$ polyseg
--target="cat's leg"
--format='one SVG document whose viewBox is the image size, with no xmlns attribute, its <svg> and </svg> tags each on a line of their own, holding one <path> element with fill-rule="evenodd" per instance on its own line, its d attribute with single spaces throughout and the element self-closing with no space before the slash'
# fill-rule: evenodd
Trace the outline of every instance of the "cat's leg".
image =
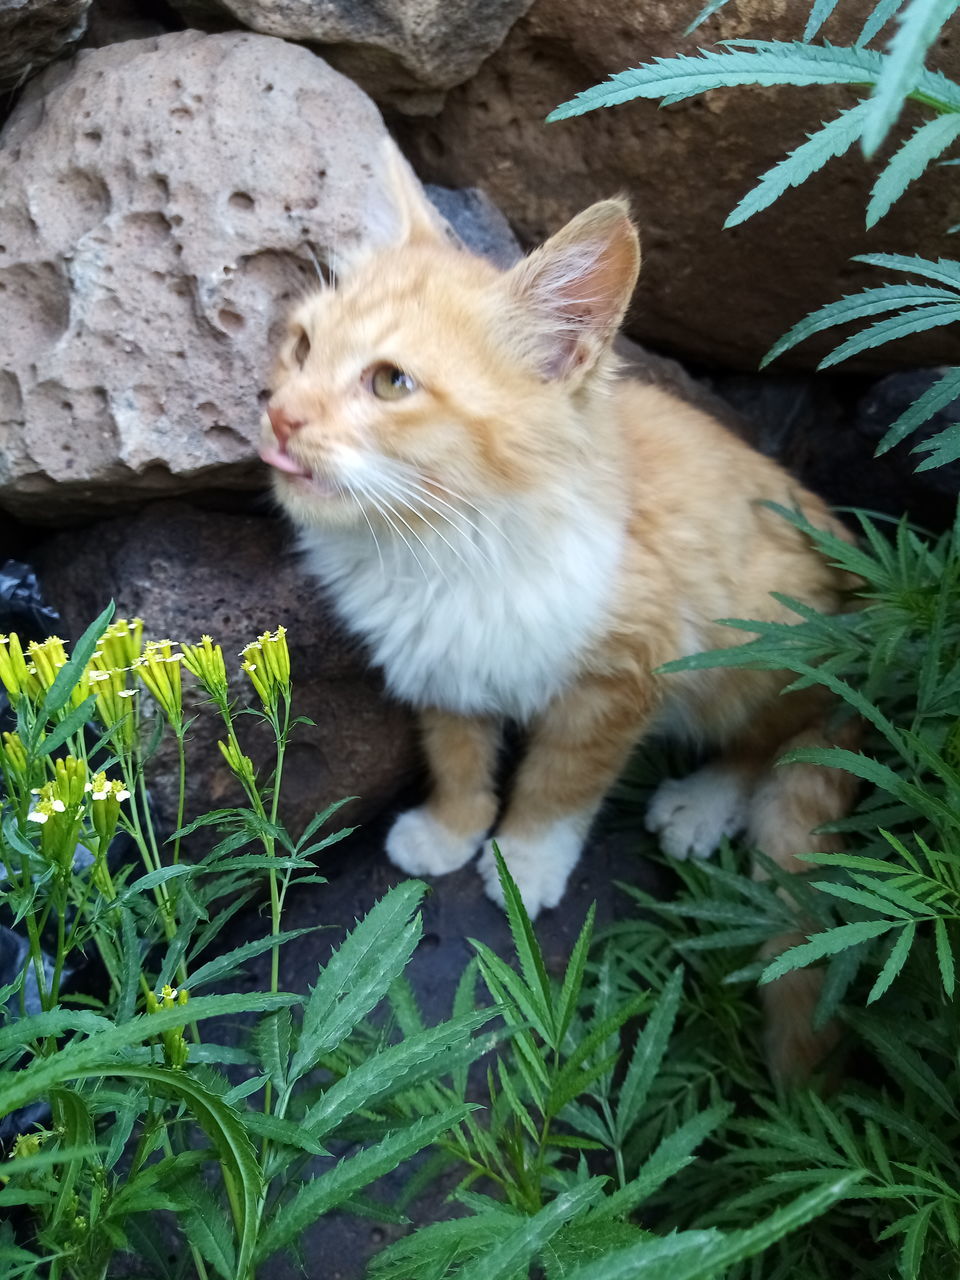
<svg viewBox="0 0 960 1280">
<path fill-rule="evenodd" d="M 399 815 L 386 837 L 386 853 L 394 864 L 411 875 L 439 875 L 459 869 L 475 854 L 494 821 L 498 807 L 493 785 L 502 726 L 496 720 L 461 716 L 432 708 L 420 712 L 424 748 L 433 783 L 433 791 L 425 804 Z"/>
<path fill-rule="evenodd" d="M 650 715 L 646 692 L 626 687 L 612 678 L 581 681 L 553 702 L 534 725 L 528 749 L 519 768 L 507 810 L 492 840 L 488 841 L 478 866 L 489 897 L 503 904 L 492 846 L 494 839 L 509 868 L 531 918 L 542 908 L 558 905 L 570 874 L 578 860 L 589 828 L 604 796 L 623 768 Z"/>
<path fill-rule="evenodd" d="M 813 864 L 803 861 L 804 852 L 835 852 L 844 846 L 838 834 L 816 832 L 816 828 L 847 815 L 856 797 L 857 781 L 849 772 L 803 763 L 788 763 L 768 770 L 759 780 L 750 803 L 746 829 L 747 840 L 790 873 L 812 870 Z M 797 969 L 760 988 L 766 1015 L 767 1058 L 774 1077 L 785 1082 L 803 1083 L 834 1047 L 840 1034 L 835 1023 L 817 1029 L 813 1021 L 822 986 L 822 969 Z M 776 758 L 799 748 L 841 745 L 852 750 L 860 737 L 860 725 L 852 720 L 837 731 L 828 731 L 824 724 L 814 724 L 777 747 Z M 769 959 L 807 940 L 804 932 L 778 935 L 763 948 L 763 957 Z M 763 878 L 764 872 L 758 865 L 754 876 Z"/>
</svg>

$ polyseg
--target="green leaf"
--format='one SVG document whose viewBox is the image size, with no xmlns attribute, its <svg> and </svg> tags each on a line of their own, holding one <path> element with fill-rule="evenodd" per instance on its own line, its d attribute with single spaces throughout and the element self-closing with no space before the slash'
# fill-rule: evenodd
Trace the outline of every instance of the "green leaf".
<svg viewBox="0 0 960 1280">
<path fill-rule="evenodd" d="M 935 262 L 917 255 L 908 255 L 880 253 L 855 256 L 852 260 L 868 265 L 915 274 L 960 291 L 960 264 L 952 260 L 940 258 Z"/>
<path fill-rule="evenodd" d="M 569 1272 L 568 1280 L 668 1280 L 717 1280 L 731 1267 L 762 1252 L 791 1232 L 822 1214 L 851 1190 L 863 1175 L 859 1170 L 823 1182 L 820 1186 L 772 1213 L 756 1226 L 724 1235 L 715 1231 L 689 1231 L 645 1241 L 628 1249 L 609 1254 L 597 1261 Z"/>
<path fill-rule="evenodd" d="M 282 932 L 275 937 L 271 936 L 245 943 L 238 947 L 217 957 L 189 973 L 187 984 L 192 994 L 202 986 L 234 974 L 245 961 L 294 939 L 314 931 L 321 926 L 312 926 Z"/>
<path fill-rule="evenodd" d="M 460 1122 L 471 1108 L 464 1105 L 438 1115 L 419 1119 L 405 1129 L 390 1134 L 379 1143 L 341 1161 L 330 1170 L 303 1185 L 290 1201 L 281 1205 L 262 1231 L 255 1256 L 256 1263 L 263 1263 L 275 1253 L 293 1243 L 318 1217 L 348 1200 L 352 1196 L 436 1140 L 440 1135 Z"/>
<path fill-rule="evenodd" d="M 311 1069 L 323 1055 L 338 1047 L 361 1019 L 373 1009 L 405 967 L 422 932 L 419 916 L 411 923 L 409 917 L 425 894 L 426 886 L 419 881 L 407 881 L 390 890 L 351 931 L 321 970 L 305 1006 L 299 1042 L 290 1065 L 289 1080 L 294 1081 Z"/>
<path fill-rule="evenodd" d="M 96 649 L 99 641 L 114 615 L 115 605 L 112 600 L 103 611 L 85 631 L 75 645 L 68 660 L 58 672 L 56 678 L 45 696 L 38 713 L 39 724 L 49 720 L 64 707 L 85 666 Z"/>
<path fill-rule="evenodd" d="M 876 456 L 883 454 L 900 442 L 938 412 L 960 398 L 960 368 L 948 368 L 911 406 L 892 423 L 876 448 Z"/>
<path fill-rule="evenodd" d="M 900 113 L 905 99 L 914 89 L 920 78 L 928 48 L 938 36 L 941 29 L 958 8 L 958 0 L 910 0 L 899 16 L 897 29 L 892 39 L 873 93 L 871 115 L 864 128 L 863 139 L 864 154 L 870 157 L 877 150 Z"/>
<path fill-rule="evenodd" d="M 621 1189 L 606 1197 L 591 1216 L 609 1218 L 628 1215 L 636 1210 L 665 1183 L 693 1161 L 695 1150 L 731 1115 L 732 1107 L 727 1104 L 720 1104 L 695 1115 L 663 1138 L 644 1162 L 637 1175 Z"/>
<path fill-rule="evenodd" d="M 267 1015 L 257 1024 L 252 1035 L 253 1045 L 264 1071 L 276 1087 L 280 1089 L 285 1088 L 287 1069 L 291 1052 L 293 1033 L 292 1018 L 289 1008 L 283 1008 Z"/>
<path fill-rule="evenodd" d="M 871 990 L 867 997 L 867 1004 L 872 1003 L 883 995 L 903 968 L 908 956 L 916 934 L 916 925 L 911 923 L 902 927 L 900 933 L 891 949 L 886 961 Z"/>
<path fill-rule="evenodd" d="M 937 1207 L 937 1201 L 932 1201 L 919 1209 L 911 1217 L 910 1223 L 906 1231 L 900 1259 L 901 1276 L 913 1278 L 921 1276 L 927 1236 L 932 1216 Z"/>
<path fill-rule="evenodd" d="M 930 286 L 914 284 L 889 284 L 864 289 L 860 293 L 846 296 L 807 315 L 776 342 L 762 359 L 760 367 L 764 368 L 780 355 L 815 334 L 835 326 L 887 311 L 897 311 L 896 320 L 908 308 L 924 308 L 929 304 L 958 304 L 960 299 L 946 289 L 935 289 Z"/>
<path fill-rule="evenodd" d="M 513 1280 L 527 1268 L 540 1251 L 565 1223 L 574 1220 L 600 1199 L 605 1179 L 597 1177 L 560 1194 L 547 1206 L 511 1230 L 505 1231 L 501 1240 L 481 1257 L 461 1270 L 456 1280 Z"/>
<path fill-rule="evenodd" d="M 875 51 L 863 48 L 843 48 L 776 41 L 737 41 L 727 41 L 724 50 L 654 59 L 640 67 L 617 73 L 601 84 L 586 90 L 554 109 L 547 117 L 548 123 L 580 115 L 597 108 L 615 106 L 636 98 L 664 98 L 674 102 L 715 88 L 747 85 L 875 84 L 881 74 L 884 59 Z"/>
<path fill-rule="evenodd" d="M 929 456 L 916 466 L 916 471 L 920 472 L 946 465 L 960 457 L 960 426 L 952 424 L 943 431 L 921 444 L 916 446 L 914 451 L 924 450 L 929 452 Z"/>
<path fill-rule="evenodd" d="M 825 369 L 862 352 L 917 333 L 957 322 L 960 318 L 960 299 L 952 303 L 941 303 L 909 309 L 899 314 L 877 322 L 850 337 L 820 362 L 818 369 Z"/>
<path fill-rule="evenodd" d="M 856 42 L 859 46 L 868 44 L 880 31 L 902 6 L 905 0 L 879 0 L 866 20 Z"/>
<path fill-rule="evenodd" d="M 315 1137 L 323 1137 L 355 1112 L 372 1106 L 387 1095 L 410 1087 L 426 1079 L 438 1080 L 456 1066 L 472 1061 L 492 1047 L 497 1038 L 480 1040 L 474 1039 L 474 1033 L 499 1013 L 490 1007 L 428 1029 L 380 1051 L 354 1067 L 325 1091 L 318 1100 L 306 1110 L 299 1124 Z"/>
<path fill-rule="evenodd" d="M 560 1046 L 554 1017 L 551 986 L 538 942 L 529 916 L 525 908 L 519 891 L 495 841 L 492 848 L 504 897 L 504 902 L 512 937 L 525 981 L 546 1041 L 555 1049 Z"/>
<path fill-rule="evenodd" d="M 799 186 L 820 169 L 832 158 L 846 154 L 859 138 L 863 121 L 868 109 L 868 103 L 860 103 L 848 109 L 813 133 L 782 160 L 762 175 L 758 184 L 745 195 L 726 219 L 724 226 L 728 228 L 738 225 L 770 205 L 790 188 Z"/>
<path fill-rule="evenodd" d="M 562 1043 L 578 1006 L 596 913 L 596 903 L 590 907 L 567 966 L 556 1007 L 556 1017 L 555 1032 L 558 1045 Z"/>
<path fill-rule="evenodd" d="M 760 982 L 769 983 L 798 968 L 804 967 L 828 955 L 832 955 L 850 946 L 884 934 L 894 926 L 890 920 L 882 921 L 862 921 L 843 925 L 817 934 L 807 943 L 789 949 L 777 957 L 763 970 Z"/>
<path fill-rule="evenodd" d="M 892 916 L 899 920 L 906 922 L 913 919 L 913 915 L 880 896 L 847 884 L 822 881 L 812 883 L 814 888 L 829 895 L 858 905 L 888 917 Z M 922 904 L 917 903 L 914 913 L 922 912 Z"/>
<path fill-rule="evenodd" d="M 637 1123 L 668 1047 L 679 1007 L 683 983 L 683 967 L 678 965 L 670 975 L 637 1040 L 621 1089 L 616 1111 L 614 1132 L 617 1143 L 623 1144 L 629 1132 Z"/>
<path fill-rule="evenodd" d="M 814 40 L 822 27 L 832 14 L 837 6 L 838 0 L 815 0 L 804 30 L 803 39 L 807 42 Z"/>
<path fill-rule="evenodd" d="M 937 957 L 944 991 L 948 999 L 952 999 L 955 991 L 955 966 L 952 946 L 950 942 L 946 922 L 939 917 L 934 920 Z"/>
<path fill-rule="evenodd" d="M 728 3 L 730 0 L 710 0 L 683 32 L 684 37 L 688 36 L 704 22 Z"/>
<path fill-rule="evenodd" d="M 71 736 L 81 730 L 91 715 L 96 700 L 94 695 L 90 695 L 82 702 L 68 713 L 43 740 L 40 746 L 39 755 L 44 756 L 48 755 L 60 748 Z"/>
<path fill-rule="evenodd" d="M 920 126 L 895 152 L 877 178 L 872 190 L 866 216 L 866 227 L 871 229 L 903 194 L 909 184 L 921 176 L 930 163 L 960 137 L 960 114 L 949 114 L 936 117 Z"/>
<path fill-rule="evenodd" d="M 237 1280 L 238 1275 L 234 1234 L 221 1206 L 205 1183 L 200 1179 L 195 1179 L 191 1186 L 191 1198 L 194 1207 L 181 1215 L 180 1222 L 188 1240 L 224 1280 Z"/>
</svg>

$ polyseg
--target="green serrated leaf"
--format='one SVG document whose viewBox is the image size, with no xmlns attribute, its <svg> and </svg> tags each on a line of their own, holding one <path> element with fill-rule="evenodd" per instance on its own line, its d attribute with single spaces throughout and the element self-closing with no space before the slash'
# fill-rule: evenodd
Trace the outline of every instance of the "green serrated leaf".
<svg viewBox="0 0 960 1280">
<path fill-rule="evenodd" d="M 323 1055 L 338 1047 L 362 1017 L 371 1011 L 405 967 L 419 939 L 422 929 L 418 915 L 412 923 L 409 918 L 425 894 L 426 886 L 419 881 L 406 881 L 390 890 L 351 931 L 321 970 L 305 1007 L 299 1042 L 290 1065 L 289 1080 L 294 1081 L 311 1069 Z"/>
<path fill-rule="evenodd" d="M 936 414 L 960 398 L 960 368 L 948 368 L 910 407 L 893 422 L 878 444 L 876 450 L 876 456 L 880 456 L 899 443 Z"/>
<path fill-rule="evenodd" d="M 927 51 L 945 24 L 958 8 L 958 0 L 910 0 L 899 13 L 897 29 L 892 39 L 871 99 L 872 111 L 863 132 L 863 150 L 868 157 L 875 153 L 900 113 L 906 98 L 915 88 L 920 79 Z"/>
<path fill-rule="evenodd" d="M 830 159 L 846 154 L 857 141 L 868 109 L 868 104 L 860 103 L 848 109 L 813 133 L 782 160 L 762 175 L 758 184 L 745 195 L 726 219 L 724 226 L 728 228 L 739 225 L 773 203 L 791 187 L 797 187 L 822 168 Z"/>
<path fill-rule="evenodd" d="M 944 991 L 948 999 L 952 999 L 955 989 L 955 967 L 953 951 L 947 930 L 947 924 L 943 919 L 938 917 L 934 922 L 935 929 L 936 951 Z"/>
<path fill-rule="evenodd" d="M 256 1251 L 256 1262 L 261 1263 L 296 1241 L 304 1229 L 325 1213 L 341 1204 L 434 1141 L 444 1132 L 459 1123 L 470 1110 L 466 1104 L 439 1115 L 419 1119 L 405 1129 L 391 1134 L 380 1142 L 340 1162 L 327 1172 L 304 1184 L 289 1202 L 281 1204 L 262 1230 Z"/>
<path fill-rule="evenodd" d="M 617 1142 L 623 1144 L 629 1132 L 637 1123 L 668 1047 L 679 1007 L 683 983 L 683 966 L 677 966 L 671 973 L 636 1042 L 621 1088 L 615 1116 L 614 1132 Z"/>
<path fill-rule="evenodd" d="M 847 924 L 818 933 L 808 942 L 785 951 L 764 969 L 761 976 L 761 983 L 769 983 L 798 968 L 804 967 L 826 956 L 835 954 L 849 946 L 880 936 L 894 927 L 893 922 L 888 921 L 863 921 Z"/>
<path fill-rule="evenodd" d="M 923 124 L 899 147 L 878 176 L 873 186 L 866 216 L 866 227 L 871 229 L 904 193 L 908 185 L 919 177 L 933 160 L 939 156 L 960 137 L 960 114 L 949 114 L 937 117 Z"/>
</svg>

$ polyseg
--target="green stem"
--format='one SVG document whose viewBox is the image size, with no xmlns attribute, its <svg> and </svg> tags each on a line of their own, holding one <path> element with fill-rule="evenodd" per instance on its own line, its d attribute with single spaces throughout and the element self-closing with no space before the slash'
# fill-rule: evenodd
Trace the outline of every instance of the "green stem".
<svg viewBox="0 0 960 1280">
<path fill-rule="evenodd" d="M 179 833 L 183 825 L 185 798 L 185 778 L 186 772 L 184 742 L 185 728 L 181 724 L 176 730 L 176 738 L 178 758 L 178 801 L 176 835 L 173 848 L 173 864 L 178 865 L 180 852 L 180 837 Z"/>
</svg>

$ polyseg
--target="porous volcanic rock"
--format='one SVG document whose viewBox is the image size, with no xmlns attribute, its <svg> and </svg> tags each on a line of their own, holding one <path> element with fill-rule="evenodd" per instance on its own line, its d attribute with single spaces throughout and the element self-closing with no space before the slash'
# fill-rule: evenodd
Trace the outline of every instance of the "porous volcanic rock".
<svg viewBox="0 0 960 1280">
<path fill-rule="evenodd" d="M 191 642 L 208 632 L 222 645 L 234 693 L 244 706 L 256 701 L 236 655 L 256 635 L 281 625 L 287 627 L 294 684 L 294 711 L 316 722 L 296 728 L 285 763 L 282 814 L 290 829 L 297 833 L 319 808 L 345 796 L 359 796 L 342 814 L 351 824 L 376 814 L 415 773 L 418 756 L 412 715 L 400 704 L 386 699 L 359 646 L 339 628 L 292 553 L 290 531 L 277 519 L 198 510 L 184 503 L 160 501 L 139 515 L 98 522 L 82 530 L 56 534 L 40 551 L 38 568 L 45 597 L 61 614 L 67 636 L 77 637 L 112 597 L 120 616 L 142 616 L 149 637 Z M 195 693 L 188 696 L 191 713 L 198 715 L 188 738 L 188 816 L 241 801 L 240 792 L 215 743 L 223 734 L 219 720 Z M 165 831 L 175 826 L 177 769 L 174 748 L 167 735 L 150 770 L 151 790 Z M 268 758 L 266 733 L 248 717 L 237 718 L 238 735 L 258 765 Z M 191 677 L 184 676 L 184 688 L 194 688 Z"/>
<path fill-rule="evenodd" d="M 489 194 L 528 245 L 538 242 L 589 203 L 623 190 L 631 196 L 642 233 L 644 264 L 628 331 L 637 339 L 716 365 L 752 370 L 777 337 L 810 310 L 860 288 L 896 278 L 850 261 L 854 254 L 877 251 L 956 257 L 949 226 L 956 222 L 954 169 L 932 167 L 870 232 L 864 231 L 864 211 L 877 166 L 865 163 L 858 152 L 828 163 L 821 173 L 739 227 L 723 230 L 723 221 L 760 175 L 805 139 L 806 134 L 863 94 L 848 88 L 741 88 L 718 91 L 661 109 L 655 101 L 637 101 L 547 126 L 543 121 L 550 110 L 619 70 L 736 37 L 799 39 L 809 4 L 744 0 L 725 6 L 690 38 L 680 32 L 700 6 L 699 0 L 606 0 L 537 0 L 472 80 L 450 92 L 438 117 L 410 119 L 399 126 L 405 149 L 423 179 L 452 185 L 477 184 Z M 903 343 L 865 354 L 846 367 L 882 371 L 908 364 L 960 363 L 960 339 L 954 329 L 935 329 Z M 822 33 L 837 44 L 853 43 L 874 0 L 846 0 Z M 811 367 L 837 340 L 832 333 L 802 345 L 781 362 L 786 367 Z M 931 64 L 960 75 L 960 46 L 949 43 L 949 34 L 931 54 Z M 924 115 L 910 108 L 903 127 L 915 125 Z"/>
<path fill-rule="evenodd" d="M 315 45 L 324 57 L 378 100 L 411 111 L 435 110 L 442 100 L 442 91 L 467 80 L 500 45 L 513 23 L 528 9 L 532 0 L 443 0 L 327 0 L 319 4 L 314 0 L 172 0 L 175 7 L 191 25 L 239 24 L 257 32 Z"/>
<path fill-rule="evenodd" d="M 384 198 L 374 166 L 386 133 L 377 108 L 361 91 L 307 50 L 266 36 L 183 32 L 81 52 L 71 63 L 57 64 L 32 83 L 0 138 L 0 507 L 37 522 L 105 510 L 121 500 L 216 486 L 250 486 L 259 472 L 252 447 L 272 349 L 291 300 L 308 286 L 333 245 L 351 243 Z"/>
<path fill-rule="evenodd" d="M 78 40 L 85 31 L 91 0 L 0 0 L 0 94 L 8 94 L 17 90 L 31 77 Z"/>
</svg>

